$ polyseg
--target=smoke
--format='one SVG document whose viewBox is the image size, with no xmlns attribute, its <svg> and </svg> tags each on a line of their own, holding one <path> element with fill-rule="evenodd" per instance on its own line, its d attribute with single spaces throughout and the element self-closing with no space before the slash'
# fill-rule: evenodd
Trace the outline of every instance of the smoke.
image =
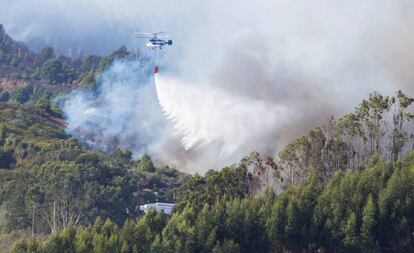
<svg viewBox="0 0 414 253">
<path fill-rule="evenodd" d="M 76 91 L 69 95 L 67 100 L 65 100 L 63 107 L 68 125 L 68 132 L 81 140 L 90 146 L 107 151 L 111 151 L 117 145 L 133 150 L 135 157 L 150 152 L 153 144 L 159 141 L 161 133 L 166 129 L 166 123 L 156 97 L 156 92 L 153 85 L 148 85 L 149 80 L 147 79 L 141 62 L 137 61 L 125 62 L 118 61 L 113 64 L 110 69 L 103 74 L 99 80 L 100 84 L 97 91 L 85 89 Z"/>
<path fill-rule="evenodd" d="M 141 74 L 128 64 L 117 64 L 120 76 L 130 76 L 129 80 L 113 75 L 104 79 L 99 96 L 94 99 L 86 99 L 83 93 L 73 98 L 66 108 L 71 131 L 87 128 L 92 133 L 81 136 L 88 140 L 88 135 L 105 136 L 93 143 L 106 144 L 108 140 L 118 136 L 120 145 L 134 149 L 137 155 L 147 151 L 161 162 L 173 163 L 183 167 L 202 169 L 217 167 L 236 161 L 254 149 L 273 155 L 283 144 L 333 115 L 339 116 L 350 110 L 371 92 L 377 91 L 390 96 L 399 88 L 413 96 L 414 34 L 414 2 L 407 0 L 330 1 L 326 0 L 221 1 L 215 0 L 201 1 L 131 1 L 61 1 L 39 0 L 35 1 L 7 1 L 0 10 L 0 22 L 4 22 L 6 30 L 23 41 L 32 41 L 36 38 L 60 38 L 61 43 L 79 43 L 90 51 L 107 51 L 123 44 L 134 46 L 145 44 L 132 39 L 133 31 L 163 30 L 169 32 L 175 44 L 166 49 L 161 63 L 164 67 L 156 81 L 156 90 L 152 79 L 136 80 Z M 124 95 L 121 99 L 112 94 Z"/>
</svg>

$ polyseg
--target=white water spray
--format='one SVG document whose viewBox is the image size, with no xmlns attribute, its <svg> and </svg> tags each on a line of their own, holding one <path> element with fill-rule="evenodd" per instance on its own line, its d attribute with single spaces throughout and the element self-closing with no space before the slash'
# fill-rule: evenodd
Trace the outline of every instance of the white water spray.
<svg viewBox="0 0 414 253">
<path fill-rule="evenodd" d="M 179 137 L 185 150 L 203 154 L 199 163 L 197 159 L 189 162 L 201 166 L 206 166 L 204 155 L 209 154 L 214 160 L 209 162 L 207 166 L 215 167 L 238 161 L 244 154 L 254 151 L 272 154 L 275 150 L 269 150 L 269 144 L 277 131 L 277 122 L 286 120 L 286 109 L 280 106 L 266 101 L 233 94 L 211 85 L 189 83 L 172 77 L 158 74 L 154 77 L 157 93 L 160 104 L 167 118 L 172 122 L 175 134 Z M 274 140 L 273 148 L 277 147 L 275 138 Z"/>
</svg>

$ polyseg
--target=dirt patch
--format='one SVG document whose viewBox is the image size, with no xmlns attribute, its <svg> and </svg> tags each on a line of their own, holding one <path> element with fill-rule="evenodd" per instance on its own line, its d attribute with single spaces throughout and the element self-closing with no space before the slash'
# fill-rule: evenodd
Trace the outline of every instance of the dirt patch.
<svg viewBox="0 0 414 253">
<path fill-rule="evenodd" d="M 68 127 L 67 123 L 64 119 L 56 117 L 51 117 L 50 119 L 54 122 L 58 124 L 60 126 L 64 128 L 67 128 Z"/>
<path fill-rule="evenodd" d="M 21 88 L 27 87 L 29 84 L 27 81 L 19 79 L 1 78 L 0 79 L 0 88 L 1 90 L 10 92 L 15 90 Z"/>
</svg>

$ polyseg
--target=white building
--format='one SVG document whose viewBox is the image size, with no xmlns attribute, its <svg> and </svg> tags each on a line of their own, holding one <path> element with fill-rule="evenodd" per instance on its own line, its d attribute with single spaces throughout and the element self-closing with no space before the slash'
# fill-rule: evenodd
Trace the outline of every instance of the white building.
<svg viewBox="0 0 414 253">
<path fill-rule="evenodd" d="M 168 215 L 170 215 L 175 204 L 171 203 L 163 203 L 158 202 L 154 203 L 151 203 L 143 205 L 140 205 L 140 210 L 146 213 L 152 208 L 159 212 L 163 212 Z"/>
</svg>

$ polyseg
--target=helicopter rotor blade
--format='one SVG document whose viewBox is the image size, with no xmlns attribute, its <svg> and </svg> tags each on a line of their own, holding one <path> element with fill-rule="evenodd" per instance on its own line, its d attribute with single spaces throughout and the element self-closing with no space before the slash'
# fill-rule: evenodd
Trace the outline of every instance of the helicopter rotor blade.
<svg viewBox="0 0 414 253">
<path fill-rule="evenodd" d="M 140 38 L 166 38 L 170 36 L 167 35 L 163 32 L 147 33 L 143 33 L 135 32 L 135 37 Z"/>
<path fill-rule="evenodd" d="M 134 35 L 136 36 L 134 37 L 143 38 L 150 38 L 154 37 L 152 33 L 139 33 L 137 31 Z"/>
</svg>

